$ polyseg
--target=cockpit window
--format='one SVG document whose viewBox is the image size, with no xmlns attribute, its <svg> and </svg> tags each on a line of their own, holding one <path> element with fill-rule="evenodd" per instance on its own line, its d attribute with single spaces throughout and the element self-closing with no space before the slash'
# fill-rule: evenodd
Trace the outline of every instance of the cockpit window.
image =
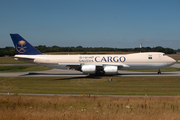
<svg viewBox="0 0 180 120">
<path fill-rule="evenodd" d="M 163 54 L 163 56 L 166 56 L 166 54 Z"/>
</svg>

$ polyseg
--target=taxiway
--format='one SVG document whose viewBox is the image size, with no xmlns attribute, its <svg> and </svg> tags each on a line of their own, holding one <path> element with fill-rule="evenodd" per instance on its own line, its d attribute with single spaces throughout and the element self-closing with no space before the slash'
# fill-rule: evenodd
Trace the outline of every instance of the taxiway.
<svg viewBox="0 0 180 120">
<path fill-rule="evenodd" d="M 16 72 L 4 73 L 0 73 L 0 77 L 61 77 L 65 76 L 72 77 L 74 76 L 79 77 L 84 77 L 89 76 L 82 73 L 82 72 L 71 70 L 52 69 L 50 70 L 42 71 L 26 72 Z M 157 74 L 157 72 L 138 72 L 119 70 L 118 73 L 120 73 L 114 76 L 180 76 L 180 71 L 168 72 L 162 72 L 162 74 Z M 180 68 L 180 64 L 176 64 L 170 67 Z"/>
</svg>

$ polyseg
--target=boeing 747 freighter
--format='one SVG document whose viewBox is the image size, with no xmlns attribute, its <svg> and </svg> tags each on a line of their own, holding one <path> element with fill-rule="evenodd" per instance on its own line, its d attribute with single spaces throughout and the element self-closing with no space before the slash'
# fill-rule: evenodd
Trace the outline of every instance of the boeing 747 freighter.
<svg viewBox="0 0 180 120">
<path fill-rule="evenodd" d="M 12 39 L 16 50 L 18 54 L 14 56 L 15 59 L 21 61 L 33 63 L 39 65 L 45 66 L 53 68 L 64 69 L 72 69 L 80 71 L 84 73 L 85 74 L 101 74 L 99 73 L 106 74 L 118 74 L 118 70 L 137 69 L 159 69 L 158 74 L 161 74 L 161 70 L 162 68 L 170 66 L 176 63 L 176 61 L 170 57 L 161 52 L 151 52 L 137 53 L 122 55 L 118 54 L 112 55 L 114 54 L 104 55 L 49 55 L 43 54 L 35 48 L 23 38 L 18 34 L 10 34 L 10 35 Z"/>
</svg>

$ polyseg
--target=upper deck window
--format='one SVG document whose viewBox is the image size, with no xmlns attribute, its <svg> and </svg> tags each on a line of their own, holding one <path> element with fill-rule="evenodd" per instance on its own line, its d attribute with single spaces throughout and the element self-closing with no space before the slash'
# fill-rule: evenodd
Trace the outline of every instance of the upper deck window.
<svg viewBox="0 0 180 120">
<path fill-rule="evenodd" d="M 166 56 L 166 54 L 163 54 L 163 56 Z"/>
</svg>

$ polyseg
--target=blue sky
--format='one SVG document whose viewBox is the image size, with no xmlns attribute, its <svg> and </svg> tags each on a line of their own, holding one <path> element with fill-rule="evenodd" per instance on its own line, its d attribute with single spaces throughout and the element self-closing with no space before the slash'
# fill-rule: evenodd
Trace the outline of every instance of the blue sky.
<svg viewBox="0 0 180 120">
<path fill-rule="evenodd" d="M 39 45 L 54 46 L 52 45 L 63 46 L 68 46 L 99 47 L 131 48 L 139 47 L 139 45 L 141 42 L 143 47 L 154 47 L 158 46 L 167 47 L 175 49 L 180 49 L 180 0 L 0 0 L 0 42 L 1 40 L 0 48 L 3 48 L 7 46 L 14 46 L 9 35 L 11 33 L 18 33 L 33 45 L 35 46 Z"/>
</svg>

